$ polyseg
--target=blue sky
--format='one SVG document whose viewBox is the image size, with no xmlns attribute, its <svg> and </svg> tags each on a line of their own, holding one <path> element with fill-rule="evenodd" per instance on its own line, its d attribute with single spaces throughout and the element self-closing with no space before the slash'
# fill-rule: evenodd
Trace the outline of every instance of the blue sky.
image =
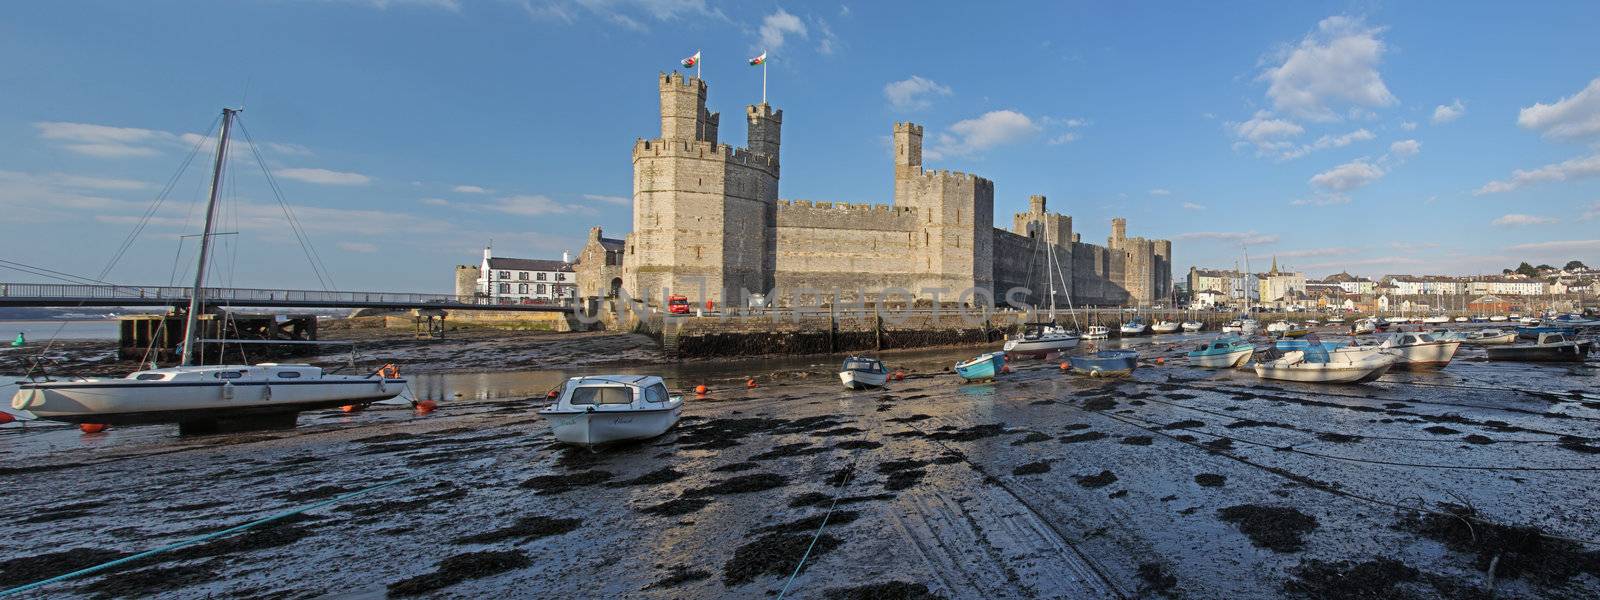
<svg viewBox="0 0 1600 600">
<path fill-rule="evenodd" d="M 499 255 L 549 258 L 578 249 L 591 225 L 619 237 L 630 228 L 630 143 L 659 133 L 654 76 L 701 48 L 712 108 L 732 116 L 760 97 L 760 72 L 744 60 L 768 50 L 771 102 L 785 110 L 783 198 L 888 203 L 892 186 L 887 138 L 894 121 L 913 120 L 927 126 L 929 166 L 975 172 L 996 181 L 996 219 L 1006 225 L 1031 194 L 1045 194 L 1087 240 L 1104 240 L 1112 216 L 1128 217 L 1130 234 L 1174 239 L 1176 269 L 1233 266 L 1246 242 L 1255 268 L 1276 255 L 1283 266 L 1324 273 L 1463 273 L 1495 271 L 1520 261 L 1600 263 L 1600 34 L 1600 3 L 1572 2 L 1519 7 L 1498 3 L 1046 3 L 977 10 L 969 3 L 722 3 L 691 0 L 261 0 L 257 1 L 9 3 L 0 15 L 0 223 L 6 259 L 96 276 L 223 106 L 245 105 L 244 122 L 339 288 L 446 292 L 453 264 L 473 262 L 491 238 Z M 228 193 L 225 257 L 241 287 L 320 287 L 257 166 L 241 152 Z M 207 157 L 188 170 L 109 278 L 139 284 L 173 281 L 179 235 L 196 232 Z M 743 144 L 736 118 L 722 141 Z"/>
</svg>

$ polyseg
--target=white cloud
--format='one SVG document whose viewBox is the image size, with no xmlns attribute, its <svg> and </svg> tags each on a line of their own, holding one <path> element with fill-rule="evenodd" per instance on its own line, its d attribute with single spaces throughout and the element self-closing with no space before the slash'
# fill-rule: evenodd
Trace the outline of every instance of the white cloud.
<svg viewBox="0 0 1600 600">
<path fill-rule="evenodd" d="M 1340 193 L 1319 193 L 1310 197 L 1296 199 L 1290 202 L 1291 205 L 1300 206 L 1327 206 L 1344 204 L 1348 204 L 1351 200 L 1348 195 Z"/>
<path fill-rule="evenodd" d="M 688 17 L 727 21 L 727 16 L 718 9 L 708 7 L 705 0 L 521 0 L 521 7 L 532 19 L 573 24 L 585 15 L 595 17 L 622 27 L 638 31 L 648 30 L 646 21 L 671 22 Z"/>
<path fill-rule="evenodd" d="M 335 171 L 318 168 L 289 168 L 285 169 L 279 169 L 274 172 L 278 177 L 310 183 L 325 185 L 365 185 L 371 182 L 371 178 L 359 173 Z"/>
<path fill-rule="evenodd" d="M 606 195 L 590 194 L 583 194 L 582 197 L 588 200 L 620 206 L 632 206 L 632 200 L 627 197 Z"/>
<path fill-rule="evenodd" d="M 885 85 L 883 91 L 886 98 L 895 109 L 903 111 L 923 110 L 932 106 L 932 96 L 948 96 L 952 94 L 951 88 L 917 75 L 913 75 L 909 79 L 891 82 Z"/>
<path fill-rule="evenodd" d="M 1600 154 L 1576 158 L 1559 163 L 1546 165 L 1532 170 L 1516 169 L 1508 180 L 1488 182 L 1474 193 L 1478 195 L 1511 191 L 1531 184 L 1582 178 L 1600 175 Z"/>
<path fill-rule="evenodd" d="M 456 185 L 451 190 L 457 193 L 476 194 L 488 194 L 494 191 L 480 186 L 472 185 Z"/>
<path fill-rule="evenodd" d="M 1404 121 L 1400 123 L 1400 129 L 1407 131 L 1412 131 L 1418 128 L 1418 124 L 1413 121 Z"/>
<path fill-rule="evenodd" d="M 1600 250 L 1600 239 L 1592 240 L 1570 240 L 1532 243 L 1509 246 L 1507 250 L 1516 251 L 1558 253 L 1567 253 L 1585 251 L 1595 251 Z"/>
<path fill-rule="evenodd" d="M 1451 105 L 1440 105 L 1435 108 L 1431 120 L 1435 124 L 1441 124 L 1453 121 L 1464 115 L 1466 111 L 1464 104 L 1460 99 L 1455 99 Z"/>
<path fill-rule="evenodd" d="M 372 243 L 360 242 L 339 242 L 336 246 L 340 249 L 348 252 L 365 253 L 377 253 L 378 247 Z"/>
<path fill-rule="evenodd" d="M 1013 143 L 1037 134 L 1042 129 L 1024 114 L 1011 110 L 999 110 L 986 113 L 976 118 L 959 121 L 951 125 L 948 132 L 939 134 L 934 145 L 925 152 L 926 157 L 935 160 L 957 156 L 971 156 L 1003 144 Z"/>
<path fill-rule="evenodd" d="M 1580 217 L 1580 220 L 1592 220 L 1600 217 L 1600 202 L 1597 202 L 1590 205 Z"/>
<path fill-rule="evenodd" d="M 1060 145 L 1070 143 L 1076 141 L 1081 138 L 1080 134 L 1073 132 L 1064 132 L 1064 133 L 1051 137 L 1047 143 L 1051 145 Z"/>
<path fill-rule="evenodd" d="M 1319 248 L 1274 252 L 1273 256 L 1280 258 L 1317 257 L 1324 256 L 1339 256 L 1360 253 L 1359 249 L 1351 247 L 1325 247 Z"/>
<path fill-rule="evenodd" d="M 787 37 L 793 35 L 802 38 L 807 37 L 807 29 L 804 23 L 797 17 L 779 8 L 777 11 L 765 17 L 759 30 L 759 42 L 762 49 L 772 52 L 777 52 L 782 48 Z"/>
<path fill-rule="evenodd" d="M 418 201 L 422 204 L 430 206 L 452 206 L 451 202 L 447 200 L 439 198 L 423 198 Z"/>
<path fill-rule="evenodd" d="M 187 151 L 198 145 L 203 152 L 214 148 L 215 141 L 194 133 L 175 134 L 171 132 L 141 128 L 110 126 L 86 123 L 52 121 L 33 123 L 40 138 L 76 154 L 100 158 L 125 158 L 157 156 L 169 150 Z M 260 142 L 259 148 L 281 155 L 308 156 L 313 154 L 308 148 L 295 144 L 272 142 Z M 249 145 L 242 140 L 230 140 L 230 145 L 248 153 Z"/>
<path fill-rule="evenodd" d="M 1213 232 L 1209 231 L 1181 233 L 1172 237 L 1178 240 L 1211 240 L 1224 241 L 1248 245 L 1260 245 L 1277 243 L 1281 237 L 1276 234 L 1262 234 L 1252 230 L 1247 232 Z"/>
<path fill-rule="evenodd" d="M 1206 209 L 1206 206 L 1191 202 L 1184 202 L 1181 206 L 1187 210 L 1193 210 L 1197 211 Z"/>
<path fill-rule="evenodd" d="M 1493 220 L 1492 224 L 1496 226 L 1509 227 L 1531 225 L 1537 225 L 1552 224 L 1559 221 L 1553 218 L 1513 213 L 1514 214 L 1506 214 Z"/>
<path fill-rule="evenodd" d="M 1517 124 L 1523 128 L 1541 131 L 1545 137 L 1555 139 L 1580 139 L 1600 135 L 1600 78 L 1595 78 L 1580 92 L 1548 105 L 1540 103 L 1520 110 Z"/>
<path fill-rule="evenodd" d="M 426 8 L 433 8 L 459 12 L 460 8 L 460 0 L 346 0 L 347 3 L 368 6 L 375 9 L 384 10 L 396 6 L 414 6 Z"/>
<path fill-rule="evenodd" d="M 1421 143 L 1413 139 L 1407 139 L 1394 142 L 1390 145 L 1390 154 L 1399 157 L 1406 157 L 1413 156 L 1420 152 Z"/>
<path fill-rule="evenodd" d="M 1382 168 L 1363 158 L 1339 165 L 1327 171 L 1317 174 L 1310 178 L 1309 184 L 1338 193 L 1347 192 L 1367 185 L 1382 177 L 1386 173 Z"/>
<path fill-rule="evenodd" d="M 1377 69 L 1386 47 L 1378 37 L 1385 29 L 1367 26 L 1361 19 L 1344 16 L 1331 16 L 1318 23 L 1316 30 L 1308 34 L 1296 45 L 1280 52 L 1281 62 L 1266 69 L 1257 79 L 1269 82 L 1267 95 L 1277 110 L 1306 119 L 1328 121 L 1338 119 L 1335 104 L 1359 107 L 1381 107 L 1393 105 L 1397 101 L 1385 85 Z"/>
<path fill-rule="evenodd" d="M 1293 146 L 1287 139 L 1299 136 L 1305 132 L 1303 127 L 1292 121 L 1275 117 L 1271 112 L 1263 110 L 1255 113 L 1250 120 L 1240 123 L 1229 123 L 1228 125 L 1237 137 L 1255 146 L 1259 154 L 1276 153 Z"/>
<path fill-rule="evenodd" d="M 576 207 L 559 203 L 543 195 L 517 195 L 497 198 L 492 203 L 482 206 L 489 210 L 521 216 L 537 216 L 553 214 L 566 214 L 579 212 Z"/>
<path fill-rule="evenodd" d="M 1358 141 L 1366 141 L 1374 139 L 1376 135 L 1364 128 L 1341 135 L 1321 135 L 1314 143 L 1307 145 L 1303 145 L 1283 151 L 1280 156 L 1283 160 L 1290 160 L 1302 157 L 1318 150 L 1344 147 Z"/>
<path fill-rule="evenodd" d="M 837 51 L 839 43 L 838 39 L 826 20 L 820 17 L 813 17 L 813 26 L 818 33 L 818 41 L 817 52 L 822 55 L 827 56 L 834 54 Z"/>
<path fill-rule="evenodd" d="M 1147 193 L 1154 196 L 1167 196 L 1171 194 L 1171 191 L 1163 188 L 1158 188 L 1152 189 Z"/>
<path fill-rule="evenodd" d="M 59 173 L 48 173 L 37 177 L 40 181 L 69 188 L 100 190 L 138 190 L 152 187 L 147 182 L 127 179 L 107 178 Z"/>
<path fill-rule="evenodd" d="M 1429 261 L 1413 257 L 1389 256 L 1361 259 L 1341 259 L 1332 261 L 1304 264 L 1298 265 L 1301 269 L 1314 271 L 1335 269 L 1346 270 L 1353 267 L 1391 266 L 1409 266 L 1425 264 Z"/>
</svg>

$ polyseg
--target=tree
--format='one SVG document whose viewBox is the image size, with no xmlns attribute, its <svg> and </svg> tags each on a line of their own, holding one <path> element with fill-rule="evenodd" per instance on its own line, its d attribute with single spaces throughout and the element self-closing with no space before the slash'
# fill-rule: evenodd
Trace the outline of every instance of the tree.
<svg viewBox="0 0 1600 600">
<path fill-rule="evenodd" d="M 1526 262 L 1521 262 L 1514 272 L 1530 277 L 1538 276 L 1538 270 L 1533 266 Z"/>
<path fill-rule="evenodd" d="M 1571 271 L 1586 270 L 1587 268 L 1585 264 L 1578 260 L 1573 260 L 1566 263 L 1565 268 L 1566 270 Z"/>
<path fill-rule="evenodd" d="M 1553 271 L 1556 269 L 1550 265 L 1546 264 L 1541 264 L 1536 267 L 1536 269 L 1542 272 L 1547 271 Z"/>
</svg>

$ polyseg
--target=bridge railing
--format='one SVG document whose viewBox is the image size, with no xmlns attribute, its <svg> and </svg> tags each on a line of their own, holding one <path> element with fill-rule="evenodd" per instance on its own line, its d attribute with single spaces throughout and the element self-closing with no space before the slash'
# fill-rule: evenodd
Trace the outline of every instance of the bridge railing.
<svg viewBox="0 0 1600 600">
<path fill-rule="evenodd" d="M 205 288 L 203 295 L 209 304 L 233 304 L 248 306 L 253 302 L 346 305 L 415 305 L 421 304 L 493 306 L 512 304 L 501 299 L 445 294 L 245 288 Z M 136 286 L 23 283 L 0 283 L 0 298 L 59 299 L 102 299 L 138 301 L 165 301 L 179 303 L 190 300 L 191 288 L 172 286 Z M 521 301 L 513 304 L 525 304 L 567 306 L 568 300 L 546 302 L 536 301 Z"/>
</svg>

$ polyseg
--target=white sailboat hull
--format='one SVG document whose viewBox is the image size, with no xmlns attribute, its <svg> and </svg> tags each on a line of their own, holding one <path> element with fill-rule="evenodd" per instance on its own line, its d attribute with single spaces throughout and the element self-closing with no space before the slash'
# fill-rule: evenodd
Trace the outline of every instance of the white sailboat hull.
<svg viewBox="0 0 1600 600">
<path fill-rule="evenodd" d="M 42 419 L 79 423 L 125 424 L 178 422 L 187 420 L 295 412 L 353 404 L 364 404 L 395 398 L 406 388 L 406 380 L 337 376 L 305 381 L 175 382 L 111 379 L 23 384 L 12 398 L 12 408 L 25 410 Z"/>
<path fill-rule="evenodd" d="M 607 410 L 603 408 L 585 412 L 562 412 L 545 409 L 538 413 L 550 423 L 555 438 L 562 443 L 590 446 L 622 441 L 654 438 L 662 434 L 675 425 L 681 415 L 682 405 L 680 401 L 668 408 L 641 410 L 627 408 L 620 410 Z"/>
<path fill-rule="evenodd" d="M 869 388 L 882 387 L 886 384 L 888 377 L 888 372 L 876 373 L 864 371 L 846 370 L 839 373 L 841 381 L 845 388 L 855 390 Z"/>
<path fill-rule="evenodd" d="M 1203 329 L 1203 323 L 1196 321 L 1189 321 L 1182 324 L 1182 329 L 1186 332 L 1191 332 L 1189 333 L 1197 332 Z"/>
<path fill-rule="evenodd" d="M 1384 352 L 1396 358 L 1395 369 L 1412 369 L 1435 368 L 1443 367 L 1449 364 L 1461 344 L 1457 341 L 1448 341 L 1384 348 Z"/>
<path fill-rule="evenodd" d="M 1287 354 L 1284 358 L 1264 363 L 1258 362 L 1254 367 L 1259 378 L 1304 383 L 1331 383 L 1335 384 L 1368 382 L 1376 379 L 1387 373 L 1395 362 L 1391 356 L 1375 356 L 1359 360 L 1336 360 L 1326 363 L 1308 363 L 1301 360 L 1304 354 L 1296 351 Z"/>
<path fill-rule="evenodd" d="M 1067 350 L 1077 347 L 1079 341 L 1079 337 L 1063 334 L 1059 334 L 1037 339 L 1011 339 L 1004 343 L 1003 350 L 1008 354 L 1019 354 L 1040 356 L 1055 352 Z"/>
<path fill-rule="evenodd" d="M 1164 334 L 1177 332 L 1180 328 L 1179 323 L 1164 322 L 1163 322 L 1152 325 L 1151 328 L 1152 332 L 1159 334 Z"/>
</svg>

